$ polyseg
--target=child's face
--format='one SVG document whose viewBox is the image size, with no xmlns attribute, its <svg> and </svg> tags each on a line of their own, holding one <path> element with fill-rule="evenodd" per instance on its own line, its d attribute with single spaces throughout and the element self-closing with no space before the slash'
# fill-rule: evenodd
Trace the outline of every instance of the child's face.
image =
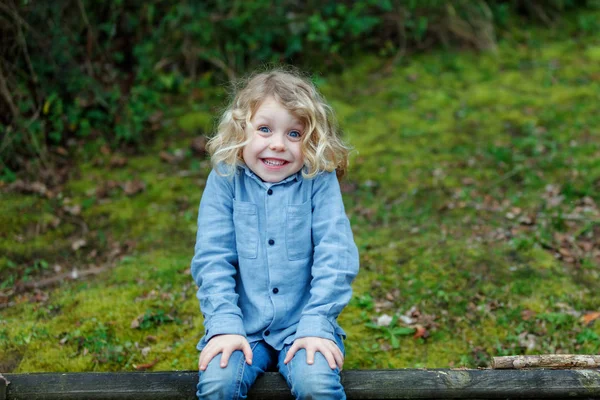
<svg viewBox="0 0 600 400">
<path fill-rule="evenodd" d="M 243 149 L 243 160 L 249 168 L 265 182 L 278 182 L 301 170 L 304 164 L 301 142 L 304 131 L 304 124 L 272 97 L 268 97 L 260 105 L 251 120 L 251 126 L 246 126 L 246 133 L 251 140 Z"/>
</svg>

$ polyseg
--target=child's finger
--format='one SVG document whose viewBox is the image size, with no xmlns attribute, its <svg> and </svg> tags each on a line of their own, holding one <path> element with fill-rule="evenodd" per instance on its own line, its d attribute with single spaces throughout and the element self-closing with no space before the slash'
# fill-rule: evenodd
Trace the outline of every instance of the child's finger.
<svg viewBox="0 0 600 400">
<path fill-rule="evenodd" d="M 313 348 L 305 348 L 306 352 L 306 358 L 307 364 L 311 365 L 314 363 L 315 351 Z"/>
<path fill-rule="evenodd" d="M 293 357 L 299 348 L 296 342 L 294 342 L 290 349 L 288 351 L 284 360 L 284 364 L 287 364 Z"/>
<path fill-rule="evenodd" d="M 202 351 L 199 362 L 199 367 L 201 371 L 202 371 L 206 370 L 207 366 L 214 357 L 216 355 L 212 347 L 210 348 L 207 347 Z"/>
<path fill-rule="evenodd" d="M 327 361 L 331 369 L 335 369 L 337 367 L 335 358 L 332 352 L 328 349 L 325 351 L 321 351 L 321 352 Z"/>
<path fill-rule="evenodd" d="M 337 346 L 338 345 L 334 345 L 335 348 L 333 352 L 332 352 L 336 363 L 340 370 L 342 370 L 344 361 L 344 358 L 342 353 Z"/>
<path fill-rule="evenodd" d="M 227 348 L 224 348 L 221 356 L 220 367 L 223 368 L 227 367 L 228 362 L 230 357 L 232 353 L 231 349 Z"/>
<path fill-rule="evenodd" d="M 252 350 L 247 340 L 244 340 L 244 342 L 242 346 L 242 350 L 245 356 L 246 360 L 246 361 L 250 366 L 252 363 L 252 359 L 253 355 Z"/>
</svg>

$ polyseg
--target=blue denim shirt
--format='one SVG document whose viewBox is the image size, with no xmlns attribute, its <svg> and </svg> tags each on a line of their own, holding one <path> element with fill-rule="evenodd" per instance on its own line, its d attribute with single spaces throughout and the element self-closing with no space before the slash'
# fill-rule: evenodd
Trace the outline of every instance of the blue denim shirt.
<svg viewBox="0 0 600 400">
<path fill-rule="evenodd" d="M 299 338 L 313 336 L 334 340 L 336 334 L 346 336 L 335 320 L 351 298 L 351 284 L 359 269 L 358 253 L 348 219 L 345 213 L 340 189 L 335 172 L 324 172 L 311 179 L 305 179 L 300 172 L 274 184 L 264 182 L 247 167 L 237 167 L 233 176 L 221 176 L 213 170 L 209 175 L 199 208 L 197 240 L 191 266 L 192 275 L 198 287 L 197 295 L 204 318 L 205 334 L 196 347 L 201 350 L 213 336 L 221 334 L 237 334 L 245 336 L 250 343 L 263 340 L 277 350 Z"/>
</svg>

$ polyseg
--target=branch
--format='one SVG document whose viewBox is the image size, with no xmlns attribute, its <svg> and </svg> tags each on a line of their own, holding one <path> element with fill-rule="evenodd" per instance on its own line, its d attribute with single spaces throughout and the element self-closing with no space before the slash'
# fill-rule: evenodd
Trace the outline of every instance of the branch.
<svg viewBox="0 0 600 400">
<path fill-rule="evenodd" d="M 4 75 L 3 71 L 2 60 L 0 60 L 0 93 L 1 97 L 5 100 L 10 110 L 13 122 L 19 115 L 19 111 L 17 107 L 16 107 L 12 98 L 11 93 L 8 87 L 7 81 Z"/>
<path fill-rule="evenodd" d="M 492 366 L 493 369 L 512 369 L 535 368 L 600 368 L 600 356 L 596 355 L 581 355 L 559 354 L 551 354 L 549 355 L 513 356 L 493 357 Z"/>
</svg>

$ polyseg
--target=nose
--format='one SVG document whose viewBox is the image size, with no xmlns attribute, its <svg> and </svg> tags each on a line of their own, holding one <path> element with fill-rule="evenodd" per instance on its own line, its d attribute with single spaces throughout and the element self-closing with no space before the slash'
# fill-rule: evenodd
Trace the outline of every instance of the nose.
<svg viewBox="0 0 600 400">
<path fill-rule="evenodd" d="M 271 136 L 271 140 L 269 146 L 269 148 L 273 151 L 284 151 L 285 149 L 285 145 L 283 141 L 283 138 L 279 135 L 275 134 Z"/>
</svg>

